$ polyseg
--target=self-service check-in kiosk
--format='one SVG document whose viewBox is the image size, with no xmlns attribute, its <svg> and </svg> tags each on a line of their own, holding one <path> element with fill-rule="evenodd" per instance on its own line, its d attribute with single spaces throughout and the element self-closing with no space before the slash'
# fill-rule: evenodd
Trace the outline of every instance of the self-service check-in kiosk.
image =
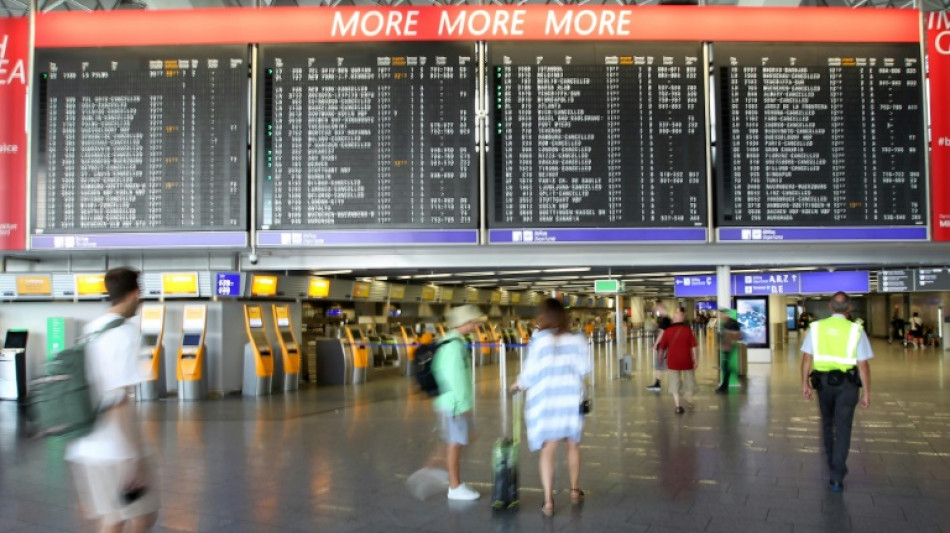
<svg viewBox="0 0 950 533">
<path fill-rule="evenodd" d="M 139 365 L 143 380 L 136 388 L 136 399 L 140 401 L 155 401 L 166 395 L 167 391 L 165 365 L 165 353 L 163 345 L 165 314 L 165 305 L 143 305 L 140 326 L 142 337 L 142 345 L 139 352 Z"/>
<path fill-rule="evenodd" d="M 180 400 L 197 400 L 204 397 L 207 386 L 205 367 L 205 337 L 207 321 L 207 305 L 185 305 L 183 313 L 183 321 L 182 336 L 178 351 L 177 375 Z"/>
<path fill-rule="evenodd" d="M 28 380 L 26 360 L 26 350 L 28 335 L 28 330 L 7 330 L 3 347 L 0 351 L 0 400 L 20 400 L 26 397 Z"/>
<path fill-rule="evenodd" d="M 275 329 L 277 333 L 281 355 L 274 358 L 274 376 L 278 390 L 291 391 L 298 390 L 301 365 L 301 359 L 299 345 L 294 335 L 292 326 L 290 306 L 273 304 L 272 309 Z"/>
<path fill-rule="evenodd" d="M 415 359 L 415 353 L 417 349 L 417 338 L 404 326 L 399 326 L 400 333 L 396 338 L 400 364 L 404 366 L 404 372 L 406 376 L 414 375 L 416 370 Z"/>
<path fill-rule="evenodd" d="M 267 395 L 271 394 L 274 371 L 274 360 L 272 346 L 267 336 L 263 319 L 263 309 L 261 305 L 254 305 L 244 304 L 245 324 L 249 342 L 245 345 L 242 394 L 249 396 L 256 396 Z"/>
<path fill-rule="evenodd" d="M 368 380 L 369 364 L 369 347 L 361 329 L 356 326 L 349 326 L 344 328 L 349 350 L 351 354 L 349 358 L 353 366 L 352 377 L 352 384 L 358 384 L 364 383 Z"/>
</svg>

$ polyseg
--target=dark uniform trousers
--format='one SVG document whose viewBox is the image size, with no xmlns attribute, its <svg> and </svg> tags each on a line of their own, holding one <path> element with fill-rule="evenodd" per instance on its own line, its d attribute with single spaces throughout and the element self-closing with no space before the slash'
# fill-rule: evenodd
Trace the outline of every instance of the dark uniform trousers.
<svg viewBox="0 0 950 533">
<path fill-rule="evenodd" d="M 843 379 L 841 384 L 833 386 L 828 383 L 827 374 L 821 374 L 822 389 L 818 392 L 818 399 L 821 417 L 823 438 L 827 461 L 831 472 L 832 481 L 842 482 L 847 472 L 846 462 L 848 457 L 851 441 L 852 428 L 855 411 L 859 400 L 859 387 L 849 379 Z"/>
</svg>

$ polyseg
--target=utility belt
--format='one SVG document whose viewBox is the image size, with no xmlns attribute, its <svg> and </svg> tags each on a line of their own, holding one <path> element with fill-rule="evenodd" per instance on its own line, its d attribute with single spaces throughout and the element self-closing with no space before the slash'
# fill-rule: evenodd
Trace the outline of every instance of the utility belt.
<svg viewBox="0 0 950 533">
<path fill-rule="evenodd" d="M 858 371 L 856 367 L 852 367 L 846 371 L 834 370 L 824 372 L 813 370 L 809 376 L 810 382 L 814 390 L 821 391 L 825 383 L 830 387 L 837 387 L 842 385 L 848 383 L 860 388 L 862 384 Z"/>
</svg>

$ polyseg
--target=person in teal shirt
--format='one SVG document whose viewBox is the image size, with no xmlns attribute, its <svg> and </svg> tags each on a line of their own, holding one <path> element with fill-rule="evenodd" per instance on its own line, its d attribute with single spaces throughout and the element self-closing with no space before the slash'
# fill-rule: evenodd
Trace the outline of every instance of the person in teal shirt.
<svg viewBox="0 0 950 533">
<path fill-rule="evenodd" d="M 446 446 L 446 464 L 449 475 L 448 500 L 477 500 L 481 494 L 460 482 L 460 461 L 462 448 L 469 444 L 472 425 L 471 415 L 474 394 L 472 380 L 470 353 L 465 336 L 474 333 L 478 324 L 485 318 L 476 306 L 466 305 L 450 310 L 446 316 L 446 324 L 451 330 L 444 339 L 446 343 L 441 346 L 433 359 L 432 370 L 438 384 L 440 395 L 434 400 L 434 407 L 441 420 L 442 436 Z"/>
</svg>

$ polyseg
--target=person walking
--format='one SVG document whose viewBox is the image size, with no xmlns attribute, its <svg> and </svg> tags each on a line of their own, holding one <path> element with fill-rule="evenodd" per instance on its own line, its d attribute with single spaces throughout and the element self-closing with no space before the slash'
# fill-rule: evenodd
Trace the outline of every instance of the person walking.
<svg viewBox="0 0 950 533">
<path fill-rule="evenodd" d="M 146 532 L 155 524 L 159 507 L 159 493 L 153 460 L 145 445 L 134 405 L 129 398 L 133 388 L 143 380 L 137 358 L 142 341 L 138 326 L 128 321 L 138 311 L 140 290 L 137 271 L 129 268 L 118 268 L 107 271 L 104 280 L 111 306 L 105 314 L 91 321 L 83 330 L 86 335 L 101 333 L 86 346 L 86 370 L 92 396 L 99 406 L 99 414 L 90 433 L 67 446 L 66 459 L 73 472 L 81 506 L 90 519 L 97 521 L 101 532 Z"/>
<path fill-rule="evenodd" d="M 542 512 L 550 517 L 554 511 L 553 490 L 554 462 L 559 442 L 566 442 L 572 502 L 577 503 L 583 499 L 584 493 L 579 486 L 581 462 L 580 444 L 583 426 L 582 403 L 585 397 L 585 379 L 591 372 L 587 346 L 584 337 L 569 332 L 567 311 L 557 299 L 547 299 L 540 306 L 537 320 L 540 331 L 531 339 L 524 368 L 511 391 L 526 390 L 525 415 L 529 450 L 540 451 L 539 467 L 544 498 Z"/>
<path fill-rule="evenodd" d="M 434 402 L 434 407 L 441 421 L 442 435 L 446 448 L 446 466 L 449 476 L 448 500 L 476 501 L 481 495 L 460 481 L 460 465 L 462 448 L 469 445 L 472 428 L 473 389 L 470 357 L 465 336 L 475 333 L 478 324 L 484 320 L 483 314 L 474 305 L 466 305 L 449 310 L 446 316 L 446 324 L 450 329 L 433 359 L 432 370 L 439 388 L 439 395 Z"/>
<path fill-rule="evenodd" d="M 846 463 L 850 447 L 854 414 L 858 403 L 865 409 L 870 406 L 870 373 L 869 360 L 874 357 L 868 338 L 861 326 L 847 320 L 846 315 L 851 309 L 850 297 L 845 292 L 838 292 L 832 298 L 829 305 L 833 313 L 832 317 L 817 321 L 810 328 L 801 348 L 803 355 L 801 370 L 803 397 L 809 401 L 817 390 L 822 426 L 822 433 L 826 459 L 831 472 L 830 487 L 833 492 L 841 492 L 844 488 L 843 481 L 848 471 Z"/>
<path fill-rule="evenodd" d="M 915 349 L 921 348 L 923 343 L 923 324 L 918 312 L 913 312 L 909 325 L 910 334 L 910 339 Z"/>
<path fill-rule="evenodd" d="M 666 369 L 666 362 L 661 356 L 658 346 L 666 331 L 672 324 L 672 321 L 668 315 L 664 306 L 658 304 L 656 307 L 656 312 L 658 316 L 657 321 L 656 337 L 652 348 L 654 357 L 654 382 L 645 389 L 655 392 L 659 392 L 662 390 L 661 385 L 661 377 Z"/>
<path fill-rule="evenodd" d="M 658 343 L 658 350 L 665 355 L 666 361 L 669 391 L 673 395 L 676 414 L 683 414 L 685 411 L 680 400 L 685 399 L 687 406 L 693 408 L 693 396 L 696 390 L 695 371 L 698 360 L 697 342 L 692 330 L 685 322 L 685 313 L 678 311 L 672 316 L 672 323 Z"/>
<path fill-rule="evenodd" d="M 728 393 L 732 374 L 738 370 L 733 367 L 738 364 L 738 356 L 736 352 L 738 347 L 738 342 L 742 339 L 741 330 L 741 325 L 737 319 L 737 313 L 735 309 L 720 309 L 720 320 L 718 321 L 720 332 L 720 371 L 722 379 L 715 392 L 719 394 L 723 394 Z"/>
<path fill-rule="evenodd" d="M 895 339 L 903 343 L 906 337 L 904 332 L 905 322 L 901 316 L 899 309 L 895 308 L 892 317 L 891 324 L 891 332 L 888 341 L 890 345 Z"/>
</svg>

